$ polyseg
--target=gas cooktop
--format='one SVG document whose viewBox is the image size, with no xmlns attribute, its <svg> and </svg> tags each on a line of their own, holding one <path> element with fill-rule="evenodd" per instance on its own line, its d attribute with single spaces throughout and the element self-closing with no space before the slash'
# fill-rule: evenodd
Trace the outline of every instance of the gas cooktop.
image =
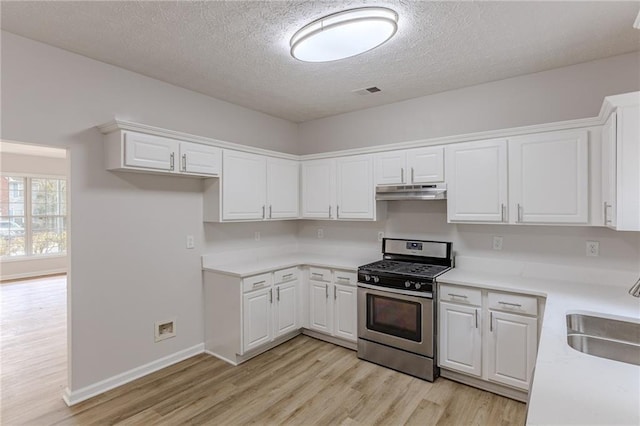
<svg viewBox="0 0 640 426">
<path fill-rule="evenodd" d="M 449 269 L 449 266 L 426 264 L 422 263 L 386 260 L 382 260 L 359 267 L 359 270 L 363 271 L 367 271 L 374 274 L 386 273 L 401 274 L 406 276 L 410 276 L 418 278 L 434 278 Z"/>
</svg>

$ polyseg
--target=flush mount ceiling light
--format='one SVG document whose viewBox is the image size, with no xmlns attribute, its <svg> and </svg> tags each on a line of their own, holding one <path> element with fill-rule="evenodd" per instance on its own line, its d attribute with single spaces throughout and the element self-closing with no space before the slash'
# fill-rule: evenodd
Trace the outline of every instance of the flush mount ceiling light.
<svg viewBox="0 0 640 426">
<path fill-rule="evenodd" d="M 378 7 L 365 7 L 336 13 L 317 20 L 303 27 L 292 36 L 290 43 L 292 57 L 307 62 L 326 62 L 351 57 L 368 51 L 382 44 L 388 40 L 396 33 L 398 17 L 397 13 L 390 9 Z"/>
</svg>

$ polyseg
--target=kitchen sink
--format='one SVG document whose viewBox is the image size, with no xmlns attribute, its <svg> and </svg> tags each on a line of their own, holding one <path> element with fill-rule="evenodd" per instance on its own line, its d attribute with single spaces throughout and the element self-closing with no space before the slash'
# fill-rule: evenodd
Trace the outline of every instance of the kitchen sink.
<svg viewBox="0 0 640 426">
<path fill-rule="evenodd" d="M 567 322 L 567 341 L 569 346 L 578 351 L 594 356 L 636 365 L 640 365 L 640 323 L 613 319 L 583 314 L 569 314 L 566 316 Z"/>
</svg>

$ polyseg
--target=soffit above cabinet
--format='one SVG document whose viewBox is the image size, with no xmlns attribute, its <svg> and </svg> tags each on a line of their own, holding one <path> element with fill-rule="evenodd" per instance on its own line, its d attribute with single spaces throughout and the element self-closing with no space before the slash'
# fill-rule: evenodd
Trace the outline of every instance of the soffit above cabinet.
<svg viewBox="0 0 640 426">
<path fill-rule="evenodd" d="M 393 8 L 399 15 L 398 32 L 391 40 L 373 51 L 344 60 L 321 64 L 305 63 L 292 58 L 289 52 L 289 40 L 296 31 L 309 22 L 335 12 L 372 4 L 365 0 L 336 1 L 223 2 L 215 1 L 173 2 L 153 1 L 101 2 L 2 2 L 2 29 L 35 40 L 242 106 L 296 122 L 300 122 L 460 88 L 585 62 L 639 50 L 638 33 L 632 26 L 640 7 L 637 2 L 434 2 L 382 0 L 375 5 Z M 352 91 L 376 85 L 383 91 L 362 97 Z"/>
</svg>

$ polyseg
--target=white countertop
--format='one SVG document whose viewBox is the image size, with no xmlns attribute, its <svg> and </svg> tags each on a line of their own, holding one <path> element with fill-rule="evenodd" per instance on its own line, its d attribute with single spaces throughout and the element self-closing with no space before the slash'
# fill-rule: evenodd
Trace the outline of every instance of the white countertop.
<svg viewBox="0 0 640 426">
<path fill-rule="evenodd" d="M 307 253 L 301 253 L 292 253 L 269 256 L 264 256 L 250 260 L 245 259 L 232 262 L 219 263 L 214 255 L 203 256 L 202 263 L 204 271 L 211 271 L 228 275 L 240 277 L 245 277 L 280 269 L 302 265 L 318 267 L 356 271 L 359 266 L 379 260 L 379 258 L 361 257 L 354 256 L 350 257 L 331 255 Z"/>
<path fill-rule="evenodd" d="M 527 425 L 640 425 L 640 367 L 584 354 L 568 346 L 566 335 L 566 314 L 577 312 L 588 313 L 640 322 L 640 300 L 629 295 L 628 290 L 634 282 L 633 273 L 614 273 L 616 282 L 605 284 L 577 282 L 567 279 L 568 274 L 563 274 L 562 281 L 539 277 L 545 272 L 531 273 L 536 268 L 522 269 L 519 275 L 503 275 L 470 269 L 456 268 L 439 277 L 441 282 L 523 293 L 546 297 L 546 303 L 532 387 L 529 399 L 527 419 Z M 593 272 L 591 281 L 595 281 L 599 272 Z"/>
</svg>

